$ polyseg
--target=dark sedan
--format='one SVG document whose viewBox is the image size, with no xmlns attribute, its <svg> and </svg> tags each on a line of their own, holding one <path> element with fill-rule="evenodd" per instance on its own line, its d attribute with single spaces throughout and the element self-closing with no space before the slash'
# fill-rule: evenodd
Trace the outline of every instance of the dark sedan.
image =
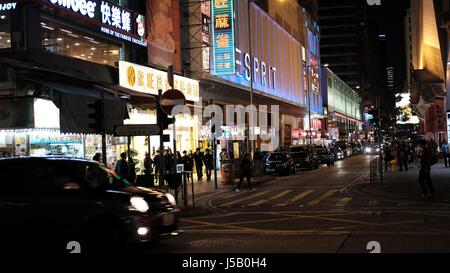
<svg viewBox="0 0 450 273">
<path fill-rule="evenodd" d="M 45 242 L 62 242 L 77 241 L 93 250 L 104 249 L 109 250 L 118 249 L 133 244 L 152 241 L 173 236 L 178 234 L 177 221 L 177 210 L 176 203 L 172 195 L 157 190 L 135 187 L 101 164 L 91 161 L 61 158 L 16 158 L 0 160 L 0 171 L 2 175 L 0 190 L 0 216 L 2 220 L 0 227 L 0 242 L 14 243 Z"/>
<path fill-rule="evenodd" d="M 298 169 L 317 169 L 319 166 L 319 161 L 316 150 L 316 146 L 314 145 L 299 145 L 295 146 L 291 146 L 289 149 L 289 154 L 292 158 L 295 164 L 295 168 Z"/>
<path fill-rule="evenodd" d="M 289 175 L 293 173 L 295 173 L 295 168 L 294 163 L 292 159 L 287 153 L 275 152 L 274 153 L 270 153 L 266 161 L 265 173 L 268 174 L 276 174 Z"/>
<path fill-rule="evenodd" d="M 319 148 L 318 150 L 317 148 L 317 153 L 320 164 L 325 164 L 328 166 L 333 166 L 335 162 L 335 157 L 333 153 L 330 149 L 326 148 Z"/>
</svg>

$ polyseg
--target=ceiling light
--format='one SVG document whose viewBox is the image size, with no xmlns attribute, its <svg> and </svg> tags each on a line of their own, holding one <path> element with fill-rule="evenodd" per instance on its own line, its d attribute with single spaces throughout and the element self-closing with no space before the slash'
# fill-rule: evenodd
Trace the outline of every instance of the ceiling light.
<svg viewBox="0 0 450 273">
<path fill-rule="evenodd" d="M 79 38 L 79 36 L 77 35 L 72 34 L 68 34 L 68 36 L 73 36 L 71 37 Z"/>
<path fill-rule="evenodd" d="M 88 56 L 88 59 L 91 59 L 92 57 L 93 56 Z"/>
<path fill-rule="evenodd" d="M 95 44 L 100 44 L 100 43 L 94 40 L 89 41 Z"/>
<path fill-rule="evenodd" d="M 57 41 L 62 41 L 64 39 L 62 38 L 57 38 Z"/>
<path fill-rule="evenodd" d="M 81 44 L 79 43 L 75 43 L 75 46 L 79 46 Z"/>
<path fill-rule="evenodd" d="M 107 63 L 107 61 L 105 60 L 103 60 L 103 63 Z"/>
<path fill-rule="evenodd" d="M 94 53 L 90 53 L 91 56 L 95 54 Z"/>
<path fill-rule="evenodd" d="M 92 47 L 91 50 L 96 50 L 96 48 L 94 47 Z"/>
<path fill-rule="evenodd" d="M 43 25 L 42 27 L 50 30 L 54 30 L 54 28 Z"/>
<path fill-rule="evenodd" d="M 1 19 L 5 19 L 6 17 L 7 16 L 4 15 L 0 16 Z"/>
<path fill-rule="evenodd" d="M 93 38 L 85 36 L 83 37 L 89 40 L 93 40 Z"/>
<path fill-rule="evenodd" d="M 63 29 L 59 29 L 62 31 L 70 34 L 71 33 L 73 33 L 71 31 Z"/>
<path fill-rule="evenodd" d="M 7 40 L 7 43 L 10 43 L 10 40 Z"/>
<path fill-rule="evenodd" d="M 82 57 L 85 57 L 85 54 L 81 54 Z"/>
<path fill-rule="evenodd" d="M 66 48 L 70 48 L 69 44 L 68 46 L 67 44 Z"/>
<path fill-rule="evenodd" d="M 44 41 L 48 41 L 48 38 L 45 38 Z"/>
</svg>

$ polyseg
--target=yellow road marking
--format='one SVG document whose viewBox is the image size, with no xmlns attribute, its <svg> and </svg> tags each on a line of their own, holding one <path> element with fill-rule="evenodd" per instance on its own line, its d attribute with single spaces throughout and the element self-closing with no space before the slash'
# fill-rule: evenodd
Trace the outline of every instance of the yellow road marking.
<svg viewBox="0 0 450 273">
<path fill-rule="evenodd" d="M 290 199 L 291 202 L 295 202 L 300 200 L 304 198 L 314 192 L 316 190 L 309 190 L 304 192 L 303 192 L 294 197 L 295 198 Z"/>
<path fill-rule="evenodd" d="M 267 191 L 265 191 L 248 196 L 244 198 L 238 199 L 224 204 L 221 206 L 229 206 L 235 204 L 252 199 L 256 197 L 261 196 L 268 193 L 269 191 L 265 190 Z"/>
<path fill-rule="evenodd" d="M 336 206 L 341 207 L 343 207 L 347 205 L 351 202 L 352 198 L 350 197 L 346 197 L 342 199 L 336 203 Z"/>
<path fill-rule="evenodd" d="M 326 199 L 334 195 L 338 190 L 330 190 L 318 198 L 314 200 L 307 203 L 307 206 L 315 206 L 317 205 Z"/>
<path fill-rule="evenodd" d="M 288 194 L 294 190 L 286 190 L 266 200 L 260 200 L 250 204 L 247 206 L 258 206 L 263 204 L 269 201 L 270 200 L 275 200 L 280 198 Z"/>
</svg>

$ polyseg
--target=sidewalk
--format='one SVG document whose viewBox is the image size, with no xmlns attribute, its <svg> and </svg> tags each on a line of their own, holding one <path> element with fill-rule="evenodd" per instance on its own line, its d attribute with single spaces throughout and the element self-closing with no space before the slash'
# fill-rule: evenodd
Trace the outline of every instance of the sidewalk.
<svg viewBox="0 0 450 273">
<path fill-rule="evenodd" d="M 384 173 L 384 184 L 376 183 L 366 183 L 358 185 L 354 190 L 358 193 L 358 192 L 365 195 L 378 196 L 384 198 L 388 198 L 412 202 L 422 202 L 425 200 L 420 198 L 422 193 L 418 180 L 419 170 L 416 164 L 414 164 L 413 168 L 408 171 L 399 172 L 398 170 L 393 171 L 390 169 Z M 450 203 L 450 168 L 445 168 L 443 161 L 441 161 L 432 167 L 431 174 L 432 179 L 436 192 L 436 198 L 429 200 L 436 203 Z"/>
</svg>

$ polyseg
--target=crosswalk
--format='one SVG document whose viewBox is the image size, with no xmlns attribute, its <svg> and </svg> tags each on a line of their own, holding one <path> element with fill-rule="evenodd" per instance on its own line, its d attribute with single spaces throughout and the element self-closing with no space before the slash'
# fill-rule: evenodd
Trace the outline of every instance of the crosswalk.
<svg viewBox="0 0 450 273">
<path fill-rule="evenodd" d="M 240 207 L 247 207 L 251 208 L 264 207 L 271 207 L 275 208 L 286 207 L 310 208 L 321 207 L 329 207 L 344 208 L 349 206 L 366 207 L 375 207 L 380 205 L 381 200 L 369 200 L 356 198 L 340 191 L 338 188 L 326 189 L 319 188 L 313 189 L 287 189 L 280 188 L 276 189 L 263 189 L 260 191 L 243 191 L 238 193 L 234 192 L 226 192 L 214 198 L 214 206 L 225 208 Z"/>
</svg>

